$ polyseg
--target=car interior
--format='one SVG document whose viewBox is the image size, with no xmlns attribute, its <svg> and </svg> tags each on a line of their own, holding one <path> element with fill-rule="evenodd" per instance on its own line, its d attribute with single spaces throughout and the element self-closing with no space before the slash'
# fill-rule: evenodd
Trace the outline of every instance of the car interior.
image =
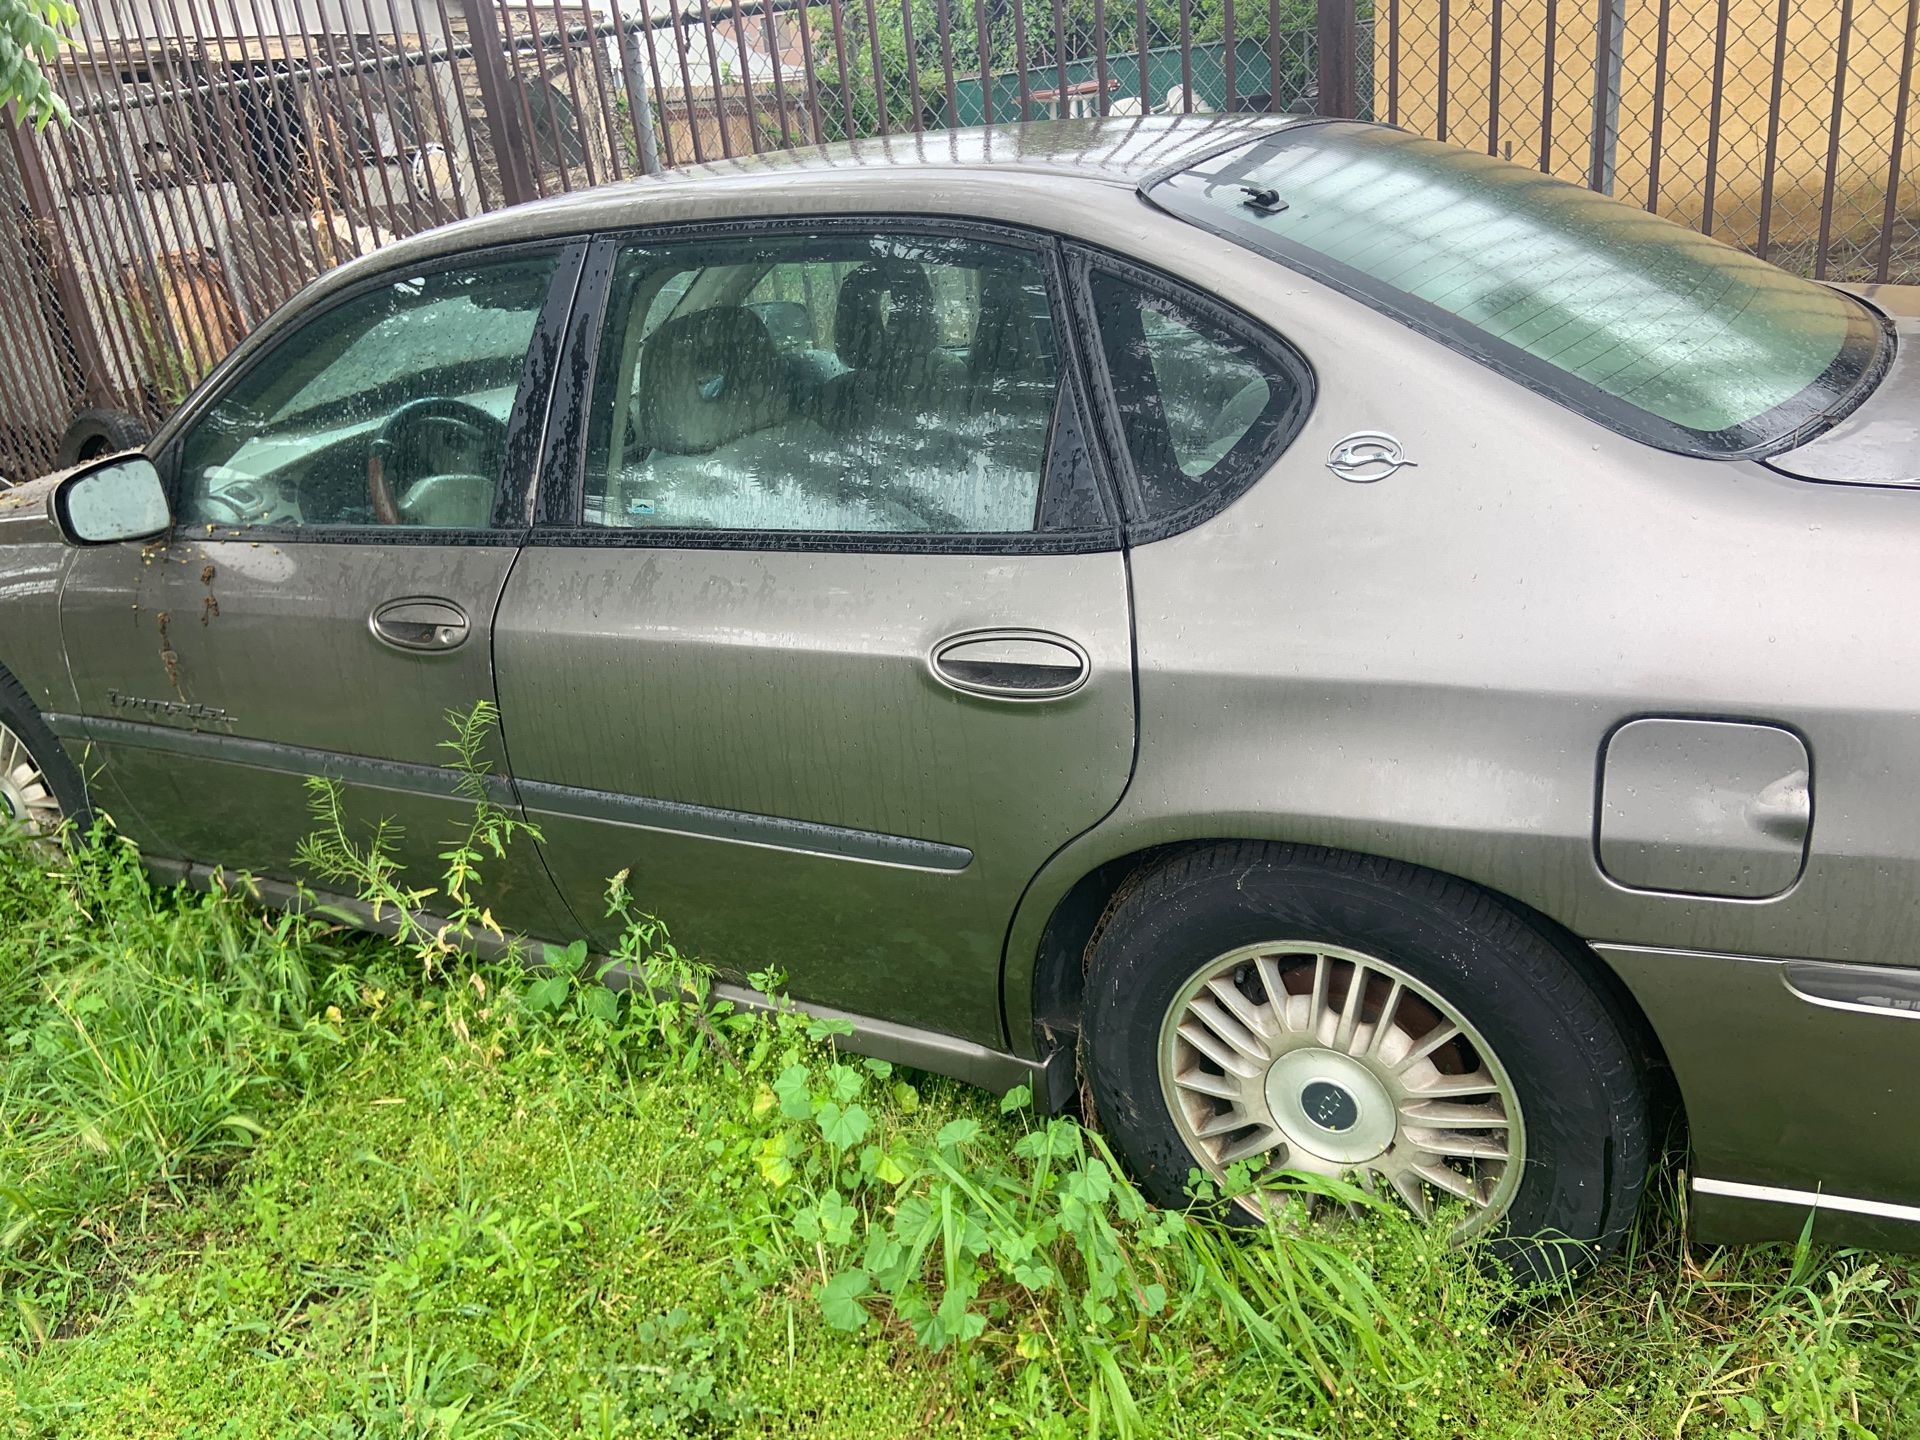
<svg viewBox="0 0 1920 1440">
<path fill-rule="evenodd" d="M 983 248 L 926 260 L 908 255 L 780 264 L 761 259 L 687 270 L 634 267 L 618 288 L 598 384 L 587 488 L 587 518 L 605 526 L 943 533 L 1031 531 L 1058 379 L 1047 290 L 1037 266 L 1023 255 L 993 256 Z"/>
</svg>

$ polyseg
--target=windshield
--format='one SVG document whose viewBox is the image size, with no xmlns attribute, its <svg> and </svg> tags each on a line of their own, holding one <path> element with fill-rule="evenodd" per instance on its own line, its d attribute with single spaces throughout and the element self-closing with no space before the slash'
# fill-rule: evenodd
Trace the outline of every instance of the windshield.
<svg viewBox="0 0 1920 1440">
<path fill-rule="evenodd" d="M 1354 294 L 1371 304 L 1622 431 L 1666 448 L 1717 457 L 1767 452 L 1803 441 L 1852 407 L 1883 369 L 1888 340 L 1873 314 L 1857 301 L 1644 211 L 1514 164 L 1385 128 L 1336 123 L 1300 126 L 1214 156 L 1149 187 L 1150 200 Z"/>
</svg>

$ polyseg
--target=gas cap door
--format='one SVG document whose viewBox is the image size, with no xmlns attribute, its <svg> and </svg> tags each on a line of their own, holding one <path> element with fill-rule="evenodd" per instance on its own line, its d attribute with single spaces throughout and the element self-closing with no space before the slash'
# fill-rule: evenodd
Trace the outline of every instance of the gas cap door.
<svg viewBox="0 0 1920 1440">
<path fill-rule="evenodd" d="M 1616 729 L 1605 744 L 1596 858 L 1612 881 L 1629 889 L 1756 900 L 1779 895 L 1794 886 L 1804 866 L 1813 815 L 1809 754 L 1798 735 L 1769 724 L 1655 717 L 1632 721 Z"/>
</svg>

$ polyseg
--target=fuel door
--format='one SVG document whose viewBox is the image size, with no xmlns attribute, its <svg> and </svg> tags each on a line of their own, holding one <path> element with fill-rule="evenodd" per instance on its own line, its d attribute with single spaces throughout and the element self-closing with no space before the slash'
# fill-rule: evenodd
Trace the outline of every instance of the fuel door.
<svg viewBox="0 0 1920 1440">
<path fill-rule="evenodd" d="M 1783 728 L 1767 724 L 1674 718 L 1647 718 L 1629 722 L 1613 732 L 1604 749 L 1597 854 L 1600 867 L 1613 882 L 1630 889 L 1728 898 L 1759 899 L 1781 894 L 1795 885 L 1804 866 L 1813 815 L 1810 758 L 1800 737 Z"/>
</svg>

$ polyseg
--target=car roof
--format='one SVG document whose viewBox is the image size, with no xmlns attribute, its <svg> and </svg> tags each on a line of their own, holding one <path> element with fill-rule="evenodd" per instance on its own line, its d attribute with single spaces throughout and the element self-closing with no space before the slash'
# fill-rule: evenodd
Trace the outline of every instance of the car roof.
<svg viewBox="0 0 1920 1440">
<path fill-rule="evenodd" d="M 788 190 L 873 182 L 895 191 L 918 178 L 935 185 L 956 171 L 1038 175 L 1130 189 L 1159 170 L 1192 161 L 1223 146 L 1273 132 L 1304 116 L 1198 114 L 1074 119 L 920 132 L 790 148 L 668 169 L 656 175 L 600 185 L 505 208 L 395 241 L 328 276 L 346 284 L 373 270 L 472 248 L 648 223 L 648 209 L 672 196 L 678 213 L 697 196 L 710 196 L 712 211 L 725 213 L 727 192 L 774 182 Z"/>
<path fill-rule="evenodd" d="M 754 218 L 772 213 L 859 211 L 858 191 L 885 197 L 885 208 L 906 212 L 951 209 L 962 179 L 973 184 L 996 173 L 1025 182 L 1096 185 L 1105 193 L 1131 189 L 1161 170 L 1180 168 L 1214 152 L 1313 117 L 1215 114 L 1090 118 L 919 132 L 788 149 L 668 169 L 658 175 L 599 185 L 504 208 L 393 240 L 322 274 L 260 324 L 214 368 L 199 388 L 208 392 L 318 305 L 351 287 L 476 250 L 654 224 Z M 169 418 L 155 439 L 168 439 L 191 406 Z"/>
</svg>

